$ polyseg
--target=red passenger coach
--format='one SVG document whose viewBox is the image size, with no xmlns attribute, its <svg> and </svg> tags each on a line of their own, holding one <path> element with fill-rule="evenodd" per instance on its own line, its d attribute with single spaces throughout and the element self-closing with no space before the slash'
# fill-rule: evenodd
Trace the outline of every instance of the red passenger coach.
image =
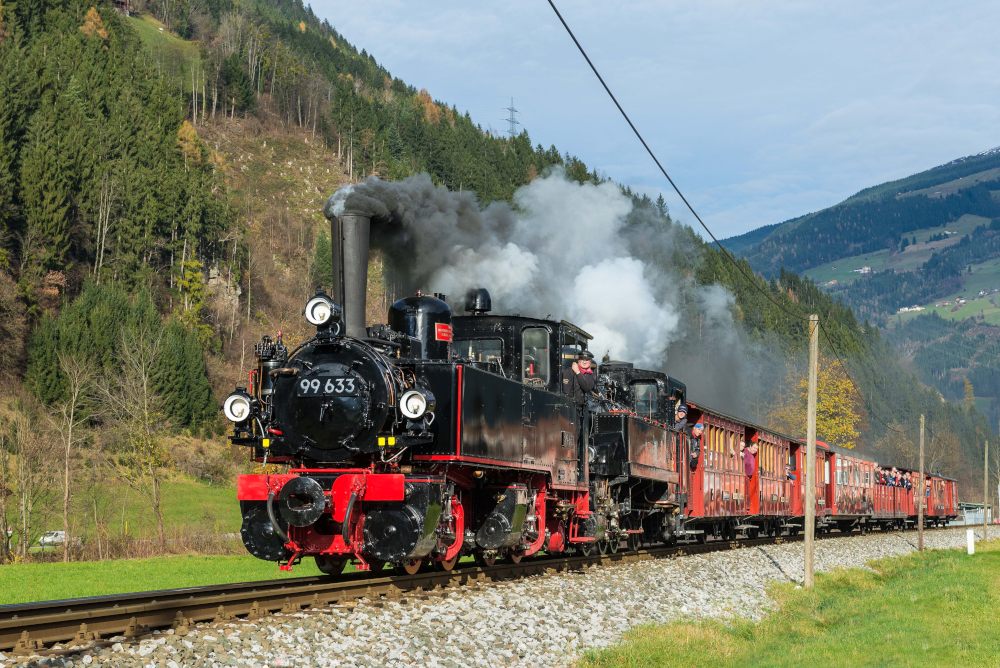
<svg viewBox="0 0 1000 668">
<path fill-rule="evenodd" d="M 704 407 L 691 404 L 689 423 L 701 422 L 705 427 L 700 446 L 700 456 L 694 460 L 689 479 L 688 501 L 685 511 L 689 532 L 698 535 L 714 534 L 726 539 L 734 539 L 739 532 L 755 538 L 760 533 L 777 534 L 785 528 L 796 529 L 789 522 L 795 502 L 801 504 L 800 495 L 786 474 L 785 466 L 794 461 L 795 442 L 776 433 Z M 740 445 L 742 441 L 748 446 L 755 443 L 759 447 L 752 477 L 746 477 Z"/>
<path fill-rule="evenodd" d="M 927 500 L 927 508 L 926 513 L 929 523 L 936 525 L 942 525 L 957 517 L 957 483 L 954 479 L 933 475 L 928 477 Z"/>
</svg>

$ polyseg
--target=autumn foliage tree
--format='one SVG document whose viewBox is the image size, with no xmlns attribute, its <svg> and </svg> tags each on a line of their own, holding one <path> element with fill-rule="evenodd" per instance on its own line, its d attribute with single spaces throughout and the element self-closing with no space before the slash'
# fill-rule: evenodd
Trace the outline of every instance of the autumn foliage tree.
<svg viewBox="0 0 1000 668">
<path fill-rule="evenodd" d="M 857 447 L 863 416 L 863 408 L 846 369 L 839 359 L 820 358 L 817 397 L 817 438 L 831 444 L 847 448 Z M 798 368 L 789 369 L 785 385 L 787 390 L 784 394 L 786 401 L 777 405 L 770 415 L 771 424 L 792 435 L 805 435 L 807 422 L 808 376 Z"/>
</svg>

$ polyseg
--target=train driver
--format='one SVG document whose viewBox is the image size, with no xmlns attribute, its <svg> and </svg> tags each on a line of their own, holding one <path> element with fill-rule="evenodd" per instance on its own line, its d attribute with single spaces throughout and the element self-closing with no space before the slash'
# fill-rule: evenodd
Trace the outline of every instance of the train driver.
<svg viewBox="0 0 1000 668">
<path fill-rule="evenodd" d="M 596 385 L 597 377 L 592 367 L 594 358 L 592 352 L 585 350 L 581 350 L 570 368 L 563 369 L 561 383 L 564 393 L 576 404 L 578 420 L 578 459 L 581 475 L 583 470 L 585 449 L 590 429 L 590 412 L 587 404 Z"/>
<path fill-rule="evenodd" d="M 676 431 L 680 432 L 685 430 L 688 426 L 687 413 L 687 406 L 684 404 L 680 404 L 675 411 L 675 421 L 673 426 Z"/>
</svg>

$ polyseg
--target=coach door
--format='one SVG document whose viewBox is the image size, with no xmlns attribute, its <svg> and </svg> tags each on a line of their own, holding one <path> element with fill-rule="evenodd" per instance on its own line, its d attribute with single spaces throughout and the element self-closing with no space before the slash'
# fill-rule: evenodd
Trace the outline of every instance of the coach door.
<svg viewBox="0 0 1000 668">
<path fill-rule="evenodd" d="M 804 461 L 804 449 L 800 443 L 793 441 L 790 445 L 789 465 L 792 472 L 796 477 L 796 480 L 789 481 L 791 505 L 789 513 L 793 516 L 800 516 L 804 515 L 802 496 L 802 491 L 805 478 L 805 467 L 799 463 Z"/>
</svg>

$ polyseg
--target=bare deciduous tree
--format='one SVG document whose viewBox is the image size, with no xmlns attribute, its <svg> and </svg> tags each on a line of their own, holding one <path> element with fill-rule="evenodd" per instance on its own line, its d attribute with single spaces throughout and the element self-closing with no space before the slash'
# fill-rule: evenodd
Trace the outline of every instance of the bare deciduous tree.
<svg viewBox="0 0 1000 668">
<path fill-rule="evenodd" d="M 8 483 L 11 468 L 10 455 L 5 446 L 4 437 L 0 434 L 0 563 L 10 563 L 12 556 L 10 538 L 13 531 L 9 523 L 8 499 L 13 495 L 13 491 Z"/>
<path fill-rule="evenodd" d="M 147 496 L 157 524 L 158 539 L 161 551 L 166 545 L 162 505 L 162 485 L 170 460 L 164 442 L 164 433 L 168 427 L 161 400 L 154 388 L 153 369 L 161 349 L 162 335 L 158 332 L 140 330 L 124 333 L 119 355 L 120 367 L 114 376 L 105 380 L 100 387 L 108 415 L 112 417 L 114 430 L 113 447 L 109 459 L 116 472 L 128 485 Z"/>
<path fill-rule="evenodd" d="M 60 367 L 66 379 L 66 396 L 47 417 L 58 439 L 63 461 L 63 472 L 62 505 L 64 540 L 63 545 L 63 561 L 68 563 L 72 536 L 70 521 L 70 507 L 71 503 L 73 459 L 78 446 L 86 440 L 87 404 L 91 403 L 94 377 L 93 366 L 83 362 L 73 355 L 59 354 Z"/>
<path fill-rule="evenodd" d="M 52 445 L 46 434 L 38 432 L 34 425 L 34 410 L 24 401 L 18 400 L 13 403 L 11 414 L 0 434 L 0 445 L 6 452 L 12 490 L 11 495 L 16 505 L 16 514 L 18 542 L 16 552 L 19 558 L 28 559 L 30 547 L 39 534 L 37 527 L 45 520 L 51 507 L 51 489 L 47 484 L 51 478 L 51 463 Z"/>
</svg>

